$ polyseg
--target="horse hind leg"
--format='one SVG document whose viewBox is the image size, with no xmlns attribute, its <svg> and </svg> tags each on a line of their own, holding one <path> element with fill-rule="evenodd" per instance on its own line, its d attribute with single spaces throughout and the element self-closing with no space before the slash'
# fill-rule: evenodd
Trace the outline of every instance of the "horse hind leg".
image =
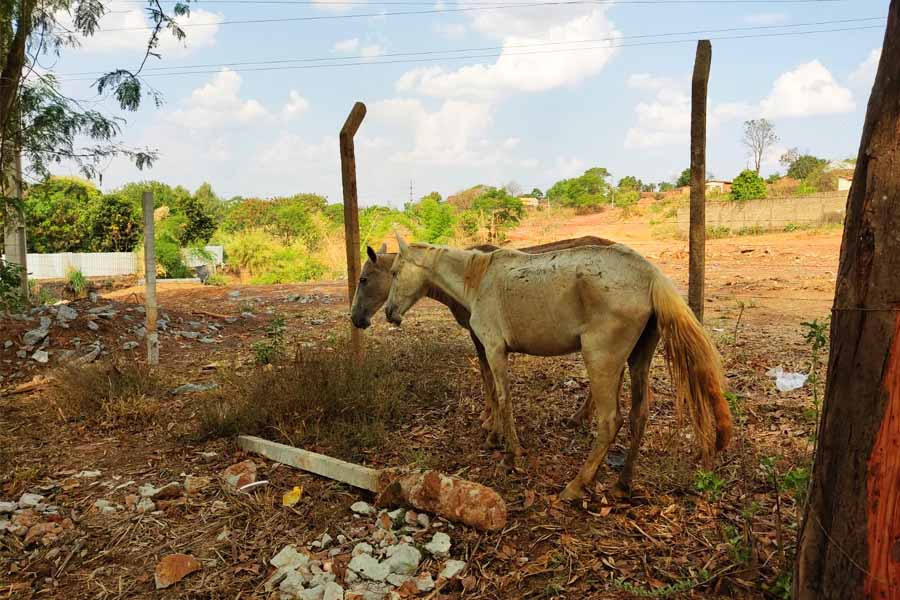
<svg viewBox="0 0 900 600">
<path fill-rule="evenodd" d="M 596 436 L 589 457 L 576 476 L 568 484 L 560 496 L 563 500 L 579 499 L 585 495 L 585 486 L 592 483 L 599 467 L 616 436 L 623 422 L 618 405 L 618 393 L 625 361 L 625 357 L 616 347 L 621 348 L 621 340 L 617 341 L 607 335 L 598 335 L 591 339 L 586 336 L 582 340 L 583 353 L 590 378 L 590 384 L 596 431 Z"/>
<path fill-rule="evenodd" d="M 646 326 L 642 335 L 628 359 L 630 371 L 631 383 L 632 405 L 630 413 L 630 429 L 631 445 L 623 468 L 620 474 L 619 479 L 612 489 L 612 495 L 620 497 L 628 497 L 631 493 L 631 488 L 635 465 L 639 454 L 645 428 L 649 413 L 649 407 L 652 396 L 650 388 L 650 367 L 659 339 L 659 335 L 654 318 Z"/>
</svg>

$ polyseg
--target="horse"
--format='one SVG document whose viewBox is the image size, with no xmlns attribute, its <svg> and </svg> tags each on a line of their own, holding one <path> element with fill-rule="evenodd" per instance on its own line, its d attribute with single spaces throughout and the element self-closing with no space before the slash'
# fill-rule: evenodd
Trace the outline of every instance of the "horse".
<svg viewBox="0 0 900 600">
<path fill-rule="evenodd" d="M 396 258 L 396 253 L 387 253 L 386 243 L 377 252 L 367 245 L 367 259 L 363 266 L 351 307 L 351 321 L 356 328 L 365 329 L 371 325 L 371 318 L 387 300 L 391 282 L 390 270 Z M 460 326 L 468 330 L 476 350 L 483 384 L 485 406 L 481 416 L 482 428 L 488 430 L 485 446 L 490 448 L 499 447 L 503 435 L 494 416 L 497 414 L 493 378 L 482 344 L 469 325 L 470 313 L 465 307 L 438 288 L 430 285 L 424 295 L 447 306 Z M 591 245 L 608 246 L 616 243 L 608 239 L 592 236 L 584 236 L 523 248 L 522 252 L 533 254 Z M 568 421 L 572 425 L 586 422 L 590 418 L 589 398 Z M 498 246 L 484 244 L 468 248 L 486 253 L 498 250 Z"/>
<path fill-rule="evenodd" d="M 630 493 L 634 467 L 648 415 L 649 365 L 661 337 L 676 393 L 675 404 L 679 414 L 687 414 L 701 455 L 707 464 L 728 445 L 732 431 L 731 416 L 724 394 L 724 378 L 719 355 L 711 340 L 670 280 L 645 258 L 625 245 L 591 246 L 533 254 L 503 249 L 487 253 L 421 244 L 409 245 L 397 234 L 400 251 L 391 268 L 392 282 L 384 311 L 389 322 L 400 325 L 406 312 L 434 286 L 468 310 L 470 329 L 483 346 L 494 381 L 497 408 L 508 464 L 521 453 L 511 409 L 507 364 L 510 351 L 539 356 L 558 356 L 581 350 L 590 380 L 590 403 L 597 433 L 588 459 L 559 496 L 564 500 L 582 499 L 623 423 L 617 400 L 626 361 L 632 378 L 631 447 L 613 493 L 624 496 Z"/>
</svg>

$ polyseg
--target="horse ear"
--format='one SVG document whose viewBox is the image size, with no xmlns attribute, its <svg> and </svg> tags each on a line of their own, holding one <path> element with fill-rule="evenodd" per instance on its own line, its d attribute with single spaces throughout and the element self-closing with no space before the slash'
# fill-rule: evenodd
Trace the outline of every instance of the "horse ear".
<svg viewBox="0 0 900 600">
<path fill-rule="evenodd" d="M 382 244 L 378 251 L 378 254 L 383 254 L 387 253 L 387 247 L 386 243 L 382 243 Z"/>
<path fill-rule="evenodd" d="M 399 233 L 395 232 L 395 235 L 398 242 L 399 250 L 400 255 L 404 255 L 408 253 L 409 247 L 405 240 L 401 237 Z"/>
<path fill-rule="evenodd" d="M 367 246 L 366 249 L 367 254 L 369 259 L 373 264 L 377 264 L 377 256 L 374 250 L 369 246 Z"/>
</svg>

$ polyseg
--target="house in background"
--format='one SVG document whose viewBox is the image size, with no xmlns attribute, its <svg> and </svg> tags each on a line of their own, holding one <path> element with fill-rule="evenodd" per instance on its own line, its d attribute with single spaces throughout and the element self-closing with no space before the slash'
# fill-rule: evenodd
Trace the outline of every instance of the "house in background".
<svg viewBox="0 0 900 600">
<path fill-rule="evenodd" d="M 850 189 L 852 182 L 852 176 L 843 175 L 839 175 L 837 179 L 837 187 L 838 191 L 846 191 Z"/>
<path fill-rule="evenodd" d="M 541 199 L 536 198 L 528 196 L 522 196 L 518 198 L 522 203 L 523 206 L 527 209 L 537 209 L 541 207 L 542 203 Z"/>
<path fill-rule="evenodd" d="M 732 188 L 732 182 L 724 180 L 707 180 L 706 185 L 706 192 L 717 192 L 723 194 L 730 193 Z"/>
</svg>

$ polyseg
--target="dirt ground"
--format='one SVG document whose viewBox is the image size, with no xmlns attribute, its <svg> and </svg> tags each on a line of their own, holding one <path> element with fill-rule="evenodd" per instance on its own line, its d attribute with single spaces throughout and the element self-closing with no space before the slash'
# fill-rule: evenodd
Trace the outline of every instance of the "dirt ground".
<svg viewBox="0 0 900 600">
<path fill-rule="evenodd" d="M 686 434 L 675 422 L 669 378 L 659 355 L 653 366 L 653 403 L 631 500 L 619 501 L 608 494 L 629 439 L 625 426 L 599 475 L 594 497 L 577 507 L 555 498 L 586 457 L 592 438 L 589 431 L 563 423 L 584 399 L 589 386 L 579 355 L 551 358 L 515 356 L 511 366 L 517 425 L 526 454 L 519 472 L 499 468 L 499 454 L 482 449 L 480 377 L 471 343 L 443 306 L 427 300 L 411 312 L 401 328 L 390 327 L 379 315 L 366 335 L 386 338 L 399 346 L 412 337 L 425 338 L 448 351 L 447 372 L 455 397 L 442 404 L 425 397 L 409 408 L 386 442 L 367 452 L 365 463 L 375 467 L 423 465 L 492 486 L 507 500 L 510 519 L 503 532 L 485 534 L 459 526 L 452 529 L 452 557 L 467 561 L 467 578 L 421 596 L 429 598 L 617 598 L 650 597 L 784 598 L 804 484 L 803 469 L 810 467 L 815 408 L 809 384 L 793 392 L 779 393 L 765 371 L 780 364 L 788 371 L 808 371 L 811 354 L 800 322 L 828 316 L 835 282 L 841 232 L 795 233 L 712 240 L 708 243 L 706 324 L 724 358 L 735 421 L 735 439 L 711 472 L 701 472 Z M 205 392 L 160 397 L 152 423 L 137 429 L 88 424 L 65 414 L 53 400 L 57 389 L 52 384 L 27 393 L 0 396 L 0 501 L 17 500 L 26 490 L 41 493 L 60 508 L 56 521 L 68 520 L 58 539 L 26 545 L 21 538 L 0 532 L 0 598 L 267 598 L 268 560 L 288 543 L 305 547 L 324 533 L 352 532 L 354 521 L 348 506 L 370 494 L 242 453 L 231 439 L 197 441 L 197 407 Z M 348 329 L 345 281 L 306 285 L 210 287 L 195 285 L 160 286 L 159 303 L 171 330 L 219 328 L 203 340 L 163 334 L 160 374 L 171 390 L 184 383 L 220 382 L 232 365 L 252 363 L 251 348 L 277 313 L 286 317 L 288 343 L 325 346 Z M 141 287 L 107 292 L 95 305 L 84 299 L 71 304 L 81 315 L 66 328 L 52 327 L 48 365 L 17 357 L 24 333 L 38 322 L 0 319 L 0 389 L 10 390 L 36 376 L 53 375 L 64 349 L 84 353 L 96 339 L 114 351 L 133 339 L 143 319 Z M 687 290 L 687 245 L 682 241 L 652 239 L 644 225 L 616 224 L 592 214 L 558 227 L 513 232 L 512 245 L 589 233 L 626 241 Z M 142 484 L 162 485 L 187 475 L 212 477 L 214 483 L 200 493 L 170 503 L 159 513 L 102 513 L 92 508 L 100 498 L 121 504 Z M 154 590 L 153 571 L 160 558 L 175 551 L 199 558 L 203 569 L 166 590 Z M 227 491 L 217 476 L 227 467 L 251 457 L 268 484 L 241 495 Z M 118 313 L 92 331 L 83 316 L 90 308 L 109 305 Z M 291 509 L 281 506 L 282 493 L 302 484 L 303 499 Z M 144 355 L 143 346 L 116 353 L 141 362 Z"/>
</svg>

